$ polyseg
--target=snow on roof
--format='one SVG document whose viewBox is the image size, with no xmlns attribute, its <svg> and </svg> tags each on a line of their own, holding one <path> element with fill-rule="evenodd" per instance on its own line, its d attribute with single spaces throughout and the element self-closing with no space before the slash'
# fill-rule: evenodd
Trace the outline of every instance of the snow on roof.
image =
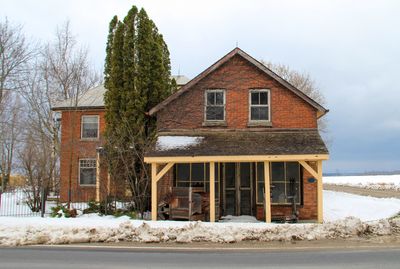
<svg viewBox="0 0 400 269">
<path fill-rule="evenodd" d="M 160 151 L 166 150 L 177 149 L 183 149 L 198 145 L 198 144 L 202 142 L 203 138 L 204 137 L 186 136 L 159 136 L 156 143 L 156 149 Z"/>
<path fill-rule="evenodd" d="M 78 96 L 78 102 L 76 105 L 78 107 L 104 107 L 104 95 L 106 90 L 102 84 L 85 91 Z M 71 98 L 57 103 L 51 108 L 54 110 L 75 107 L 75 102 L 75 98 Z"/>
</svg>

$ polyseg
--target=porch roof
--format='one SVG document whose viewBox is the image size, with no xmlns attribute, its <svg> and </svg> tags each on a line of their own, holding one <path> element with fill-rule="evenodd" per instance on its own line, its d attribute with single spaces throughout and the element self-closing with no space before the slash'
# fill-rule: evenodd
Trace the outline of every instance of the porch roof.
<svg viewBox="0 0 400 269">
<path fill-rule="evenodd" d="M 145 156 L 145 161 L 149 162 L 156 157 L 188 157 L 211 156 L 274 156 L 278 155 L 282 156 L 295 155 L 328 155 L 328 151 L 321 137 L 316 129 L 304 129 L 296 130 L 292 129 L 276 130 L 272 129 L 268 131 L 221 131 L 217 132 L 209 131 L 203 131 L 169 132 L 159 133 L 157 140 Z"/>
</svg>

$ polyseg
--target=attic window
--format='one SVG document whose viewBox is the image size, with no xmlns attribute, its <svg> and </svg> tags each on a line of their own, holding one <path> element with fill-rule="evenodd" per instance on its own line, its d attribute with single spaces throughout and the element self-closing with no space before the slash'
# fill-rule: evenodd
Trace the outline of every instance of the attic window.
<svg viewBox="0 0 400 269">
<path fill-rule="evenodd" d="M 269 112 L 270 104 L 270 94 L 269 90 L 263 90 L 251 90 L 249 95 L 250 111 L 249 110 L 250 116 L 250 121 L 270 121 L 270 110 Z"/>
<path fill-rule="evenodd" d="M 206 102 L 205 111 L 205 115 L 206 121 L 224 121 L 225 119 L 225 91 L 223 90 L 207 90 L 205 96 L 205 104 Z"/>
</svg>

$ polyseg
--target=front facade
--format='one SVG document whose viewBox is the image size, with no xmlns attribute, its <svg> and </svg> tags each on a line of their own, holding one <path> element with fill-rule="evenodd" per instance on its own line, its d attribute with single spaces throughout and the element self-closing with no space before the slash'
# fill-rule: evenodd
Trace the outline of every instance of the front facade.
<svg viewBox="0 0 400 269">
<path fill-rule="evenodd" d="M 209 221 L 215 221 L 226 215 L 251 215 L 260 220 L 289 219 L 293 213 L 294 206 L 300 220 L 322 222 L 322 161 L 328 159 L 328 152 L 318 132 L 317 120 L 328 111 L 306 96 L 240 49 L 236 48 L 188 83 L 173 95 L 151 110 L 150 114 L 157 117 L 158 131 L 157 143 L 144 159 L 152 165 L 152 205 L 153 219 L 157 219 L 157 206 L 164 195 L 174 188 L 186 188 L 201 189 L 210 198 Z"/>
<path fill-rule="evenodd" d="M 240 49 L 236 48 L 186 84 L 160 104 L 149 111 L 149 115 L 157 118 L 158 137 L 156 144 L 146 153 L 145 161 L 151 165 L 152 176 L 152 220 L 161 217 L 160 210 L 162 205 L 169 201 L 169 217 L 173 220 L 172 210 L 181 209 L 171 198 L 186 193 L 190 193 L 184 207 L 189 207 L 189 216 L 202 215 L 204 220 L 216 221 L 227 215 L 239 216 L 249 215 L 268 222 L 275 219 L 290 219 L 294 215 L 301 220 L 322 222 L 322 161 L 328 159 L 328 152 L 318 132 L 317 120 L 328 111 Z M 59 106 L 57 110 L 62 111 L 61 182 L 61 198 L 67 199 L 74 190 L 83 190 L 97 199 L 101 199 L 102 189 L 110 191 L 112 183 L 100 161 L 99 155 L 104 127 L 104 106 L 95 107 L 102 102 L 83 98 L 78 112 Z M 195 208 L 195 197 L 201 197 L 201 207 Z M 101 89 L 97 89 L 98 99 L 102 98 Z M 71 112 L 75 115 L 71 126 Z"/>
</svg>

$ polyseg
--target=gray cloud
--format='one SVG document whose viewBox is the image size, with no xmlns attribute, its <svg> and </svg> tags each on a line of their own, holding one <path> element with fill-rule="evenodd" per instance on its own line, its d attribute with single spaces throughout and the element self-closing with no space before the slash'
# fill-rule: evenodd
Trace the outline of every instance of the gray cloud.
<svg viewBox="0 0 400 269">
<path fill-rule="evenodd" d="M 333 140 L 331 147 L 331 160 L 325 163 L 325 171 L 356 171 L 400 169 L 400 93 L 398 83 L 400 67 L 400 2 L 395 1 L 210 1 L 135 1 L 136 5 L 143 6 L 159 27 L 170 48 L 173 72 L 193 77 L 233 48 L 236 44 L 256 58 L 289 65 L 295 69 L 310 73 L 319 85 L 326 98 L 329 110 L 330 136 Z M 15 22 L 23 23 L 28 34 L 37 38 L 45 40 L 51 39 L 57 25 L 70 18 L 73 30 L 78 36 L 79 41 L 88 46 L 91 52 L 91 56 L 100 69 L 103 64 L 108 23 L 114 14 L 124 16 L 134 1 L 52 1 L 1 1 L 1 15 Z"/>
</svg>

